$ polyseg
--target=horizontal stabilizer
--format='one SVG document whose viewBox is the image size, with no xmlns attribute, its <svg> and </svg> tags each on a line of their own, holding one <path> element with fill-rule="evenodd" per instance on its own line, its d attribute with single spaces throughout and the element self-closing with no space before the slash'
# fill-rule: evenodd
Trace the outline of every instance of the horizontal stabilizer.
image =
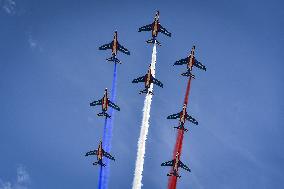
<svg viewBox="0 0 284 189">
<path fill-rule="evenodd" d="M 104 163 L 100 162 L 94 162 L 93 165 L 100 165 L 104 167 L 106 166 Z"/>
<path fill-rule="evenodd" d="M 112 62 L 121 64 L 122 62 L 114 56 L 111 57 L 106 59 L 108 61 L 112 61 Z"/>
<path fill-rule="evenodd" d="M 168 173 L 167 176 L 174 176 L 178 178 L 182 177 L 181 176 L 177 174 L 172 173 Z"/>
<path fill-rule="evenodd" d="M 186 76 L 189 77 L 189 76 L 194 79 L 195 79 L 195 75 L 191 74 L 188 70 L 187 72 L 181 74 L 182 76 Z"/>
<path fill-rule="evenodd" d="M 177 127 L 173 127 L 180 130 L 184 130 L 186 132 L 189 130 L 184 127 L 180 126 Z"/>
<path fill-rule="evenodd" d="M 156 40 L 156 42 L 160 47 L 161 45 L 161 43 L 160 42 L 153 38 L 146 41 L 146 43 L 149 43 L 154 44 L 155 42 Z"/>
<path fill-rule="evenodd" d="M 154 95 L 153 92 L 148 90 L 149 89 L 143 89 L 145 90 L 141 90 L 139 93 L 139 94 L 143 94 L 143 93 L 147 94 Z"/>
<path fill-rule="evenodd" d="M 110 118 L 111 116 L 105 112 L 102 112 L 97 114 L 99 116 L 105 116 L 106 118 Z"/>
</svg>

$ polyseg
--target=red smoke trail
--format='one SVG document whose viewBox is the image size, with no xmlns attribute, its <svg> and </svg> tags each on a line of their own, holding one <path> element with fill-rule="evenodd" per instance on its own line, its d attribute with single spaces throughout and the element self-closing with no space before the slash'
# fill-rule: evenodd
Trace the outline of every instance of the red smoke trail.
<svg viewBox="0 0 284 189">
<path fill-rule="evenodd" d="M 173 159 L 175 159 L 176 153 L 179 152 L 179 157 L 181 156 L 183 141 L 184 134 L 184 130 L 182 130 L 178 129 L 178 132 L 175 146 L 173 154 Z M 177 181 L 177 177 L 173 176 L 170 176 L 168 180 L 168 189 L 176 189 Z M 190 76 L 187 85 L 186 92 L 184 100 L 184 104 L 188 105 L 189 94 L 191 81 L 191 77 Z"/>
</svg>

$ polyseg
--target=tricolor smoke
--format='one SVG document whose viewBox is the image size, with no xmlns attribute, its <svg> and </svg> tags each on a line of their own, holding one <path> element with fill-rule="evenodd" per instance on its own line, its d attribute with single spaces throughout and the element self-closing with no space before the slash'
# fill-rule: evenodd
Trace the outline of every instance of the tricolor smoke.
<svg viewBox="0 0 284 189">
<path fill-rule="evenodd" d="M 143 115 L 140 133 L 140 136 L 138 142 L 138 147 L 136 161 L 133 184 L 132 189 L 141 189 L 142 185 L 143 168 L 144 162 L 145 151 L 146 149 L 145 147 L 148 133 L 149 125 L 150 112 L 152 99 L 152 95 L 147 93 L 145 98 L 143 110 Z M 156 42 L 153 47 L 152 55 L 151 70 L 153 77 L 155 77 L 155 73 L 156 55 Z M 153 82 L 150 86 L 149 91 L 153 91 Z"/>
<path fill-rule="evenodd" d="M 104 131 L 102 145 L 103 143 L 103 148 L 105 151 L 110 153 L 111 147 L 112 132 L 114 116 L 114 112 L 112 108 L 110 108 L 108 113 L 111 117 L 110 119 L 106 119 L 105 122 L 104 127 Z M 106 189 L 108 188 L 109 172 L 109 160 L 108 158 L 104 158 L 104 163 L 106 166 L 100 168 L 99 181 L 98 189 Z M 117 65 L 115 62 L 112 85 L 111 98 L 110 100 L 115 103 L 116 93 L 117 73 Z"/>
</svg>

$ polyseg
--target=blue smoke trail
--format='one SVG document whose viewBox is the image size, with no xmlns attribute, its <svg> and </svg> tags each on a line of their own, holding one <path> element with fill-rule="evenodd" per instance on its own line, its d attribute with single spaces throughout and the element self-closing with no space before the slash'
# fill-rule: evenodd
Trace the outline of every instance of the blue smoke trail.
<svg viewBox="0 0 284 189">
<path fill-rule="evenodd" d="M 110 108 L 108 114 L 112 117 L 109 119 L 105 119 L 104 129 L 103 140 L 103 148 L 106 152 L 110 152 L 111 148 L 112 129 L 113 125 L 114 116 L 114 112 L 112 108 Z M 106 189 L 108 188 L 109 170 L 109 161 L 111 161 L 107 158 L 104 158 L 104 162 L 106 165 L 106 167 L 102 167 L 100 168 L 99 183 L 98 189 Z M 115 62 L 113 77 L 112 85 L 111 98 L 110 100 L 115 103 L 116 93 L 117 73 L 117 65 Z"/>
</svg>

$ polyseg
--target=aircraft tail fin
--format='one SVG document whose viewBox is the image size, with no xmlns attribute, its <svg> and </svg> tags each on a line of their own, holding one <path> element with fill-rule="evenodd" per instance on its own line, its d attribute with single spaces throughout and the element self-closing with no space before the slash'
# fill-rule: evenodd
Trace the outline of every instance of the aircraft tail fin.
<svg viewBox="0 0 284 189">
<path fill-rule="evenodd" d="M 111 117 L 108 113 L 104 112 L 99 113 L 96 115 L 100 116 L 105 116 L 106 118 L 110 118 Z"/>
<path fill-rule="evenodd" d="M 108 61 L 112 61 L 112 62 L 121 64 L 122 62 L 114 56 L 111 57 L 106 59 Z"/>
</svg>

